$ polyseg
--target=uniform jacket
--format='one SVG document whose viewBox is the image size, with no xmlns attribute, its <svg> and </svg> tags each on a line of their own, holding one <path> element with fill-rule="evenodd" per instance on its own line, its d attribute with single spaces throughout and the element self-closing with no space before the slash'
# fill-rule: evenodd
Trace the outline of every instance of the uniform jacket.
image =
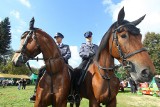
<svg viewBox="0 0 160 107">
<path fill-rule="evenodd" d="M 70 49 L 68 45 L 61 43 L 63 44 L 58 45 L 59 48 L 62 56 L 67 63 L 69 58 L 70 59 L 71 58 L 71 54 Z"/>
<path fill-rule="evenodd" d="M 98 46 L 95 44 L 91 43 L 91 44 L 87 42 L 88 43 L 82 43 L 79 54 L 81 58 L 85 60 L 86 59 L 88 59 L 94 55 L 95 55 L 97 50 L 98 50 Z"/>
</svg>

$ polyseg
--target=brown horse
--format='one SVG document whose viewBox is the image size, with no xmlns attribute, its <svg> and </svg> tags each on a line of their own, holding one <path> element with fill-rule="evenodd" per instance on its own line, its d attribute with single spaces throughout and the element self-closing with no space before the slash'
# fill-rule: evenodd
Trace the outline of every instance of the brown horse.
<svg viewBox="0 0 160 107">
<path fill-rule="evenodd" d="M 46 73 L 44 74 L 39 82 L 37 89 L 36 96 L 36 100 L 34 106 L 37 107 L 46 107 L 52 104 L 52 106 L 57 107 L 66 107 L 67 105 L 67 97 L 69 93 L 70 87 L 70 76 L 68 70 L 68 66 L 64 61 L 56 44 L 52 37 L 51 37 L 45 32 L 40 29 L 36 28 L 33 30 L 24 32 L 22 35 L 21 40 L 20 50 L 17 52 L 15 54 L 13 58 L 13 62 L 15 66 L 20 66 L 25 63 L 31 58 L 33 58 L 42 52 L 46 67 Z"/>
<path fill-rule="evenodd" d="M 83 97 L 89 99 L 89 107 L 100 107 L 101 103 L 107 106 L 108 107 L 116 107 L 116 96 L 118 92 L 119 88 L 119 79 L 115 76 L 114 71 L 116 67 L 114 64 L 114 58 L 115 58 L 121 62 L 121 64 L 127 68 L 131 75 L 134 80 L 138 82 L 150 81 L 154 75 L 155 73 L 155 69 L 146 49 L 142 45 L 141 41 L 142 35 L 141 37 L 140 30 L 135 26 L 137 25 L 143 20 L 145 16 L 142 17 L 135 21 L 131 22 L 124 20 L 125 13 L 124 12 L 124 8 L 122 8 L 119 13 L 117 22 L 114 23 L 105 34 L 102 39 L 98 50 L 96 54 L 93 62 L 89 67 L 85 78 L 83 82 L 81 83 L 80 88 L 80 93 L 81 97 Z M 79 71 L 74 70 L 78 73 Z"/>
</svg>

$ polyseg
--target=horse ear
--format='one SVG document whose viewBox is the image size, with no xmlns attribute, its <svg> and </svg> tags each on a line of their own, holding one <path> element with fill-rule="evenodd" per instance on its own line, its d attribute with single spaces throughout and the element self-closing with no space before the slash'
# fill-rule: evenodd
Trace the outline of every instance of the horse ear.
<svg viewBox="0 0 160 107">
<path fill-rule="evenodd" d="M 145 15 L 136 20 L 130 23 L 136 26 L 137 25 L 145 18 L 146 14 Z"/>
<path fill-rule="evenodd" d="M 34 24 L 35 20 L 34 17 L 33 17 L 30 22 L 29 29 L 32 30 L 34 29 Z"/>
<path fill-rule="evenodd" d="M 118 26 L 119 25 L 123 22 L 125 16 L 124 7 L 119 11 L 117 22 L 118 22 Z"/>
</svg>

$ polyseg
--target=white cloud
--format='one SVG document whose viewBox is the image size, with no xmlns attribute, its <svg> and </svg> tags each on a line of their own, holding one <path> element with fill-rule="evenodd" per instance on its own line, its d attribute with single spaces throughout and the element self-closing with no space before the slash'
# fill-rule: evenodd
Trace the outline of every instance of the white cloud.
<svg viewBox="0 0 160 107">
<path fill-rule="evenodd" d="M 1 23 L 2 19 L 0 16 L 0 21 Z"/>
<path fill-rule="evenodd" d="M 116 21 L 117 19 L 118 13 L 120 9 L 124 6 L 125 14 L 125 19 L 129 21 L 133 21 L 139 18 L 145 14 L 146 14 L 146 16 L 144 20 L 138 26 L 141 30 L 141 32 L 143 35 L 149 31 L 149 32 L 153 32 L 160 33 L 160 7 L 159 5 L 160 1 L 158 0 L 127 0 L 123 0 L 119 3 L 116 4 L 114 3 L 110 0 L 103 0 L 103 4 L 107 7 L 106 8 L 105 12 L 109 13 L 112 17 L 112 21 Z"/>
<path fill-rule="evenodd" d="M 108 4 L 106 5 L 110 4 L 114 4 L 112 2 L 112 0 L 103 0 L 103 4 Z"/>
<path fill-rule="evenodd" d="M 31 7 L 31 5 L 29 1 L 30 0 L 17 0 L 21 2 L 19 3 L 21 3 L 25 6 L 29 8 Z"/>
<path fill-rule="evenodd" d="M 20 19 L 20 15 L 19 11 L 16 10 L 12 10 L 10 13 L 10 15 L 14 16 L 16 19 Z"/>
<path fill-rule="evenodd" d="M 25 21 L 24 22 L 20 15 L 20 12 L 16 10 L 12 10 L 10 13 L 10 15 L 16 19 L 17 20 L 13 20 L 16 21 L 17 25 L 18 26 L 13 26 L 15 27 L 11 28 L 11 32 L 13 36 L 13 40 L 15 37 L 15 39 L 19 39 L 20 37 L 19 36 L 23 33 L 25 28 L 26 28 L 26 24 L 27 25 Z M 13 19 L 13 18 L 12 17 L 12 19 Z"/>
<path fill-rule="evenodd" d="M 69 63 L 73 68 L 78 67 L 81 61 L 81 59 L 79 55 L 78 47 L 76 46 L 70 46 L 71 54 L 71 59 L 69 59 Z"/>
</svg>

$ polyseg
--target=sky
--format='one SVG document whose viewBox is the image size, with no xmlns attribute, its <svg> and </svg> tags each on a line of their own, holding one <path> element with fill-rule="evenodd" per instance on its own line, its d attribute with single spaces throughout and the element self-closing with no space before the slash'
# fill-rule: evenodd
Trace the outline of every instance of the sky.
<svg viewBox="0 0 160 107">
<path fill-rule="evenodd" d="M 93 31 L 93 43 L 99 44 L 104 34 L 108 29 L 111 25 L 111 24 L 117 20 L 118 13 L 120 9 L 124 6 L 125 14 L 125 19 L 129 21 L 133 21 L 146 14 L 145 18 L 138 26 L 140 29 L 144 40 L 144 35 L 148 32 L 153 32 L 160 33 L 160 5 L 159 7 L 160 1 L 158 0 L 3 0 L 0 4 L 0 21 L 4 19 L 5 17 L 9 17 L 11 24 L 11 31 L 12 37 L 11 46 L 14 50 L 18 50 L 20 43 L 20 38 L 23 32 L 27 31 L 29 27 L 29 23 L 32 17 L 36 18 L 35 19 L 35 27 L 40 28 L 47 33 L 53 37 L 56 32 L 61 32 L 64 36 L 63 43 L 69 45 L 71 50 L 71 58 L 68 63 L 73 67 L 77 67 L 80 63 L 81 59 L 79 56 L 79 49 L 82 43 L 85 43 L 84 33 L 87 31 Z M 37 61 L 30 61 L 32 67 L 39 67 L 43 65 L 43 61 L 35 62 Z M 40 54 L 39 57 L 43 57 Z"/>
</svg>

